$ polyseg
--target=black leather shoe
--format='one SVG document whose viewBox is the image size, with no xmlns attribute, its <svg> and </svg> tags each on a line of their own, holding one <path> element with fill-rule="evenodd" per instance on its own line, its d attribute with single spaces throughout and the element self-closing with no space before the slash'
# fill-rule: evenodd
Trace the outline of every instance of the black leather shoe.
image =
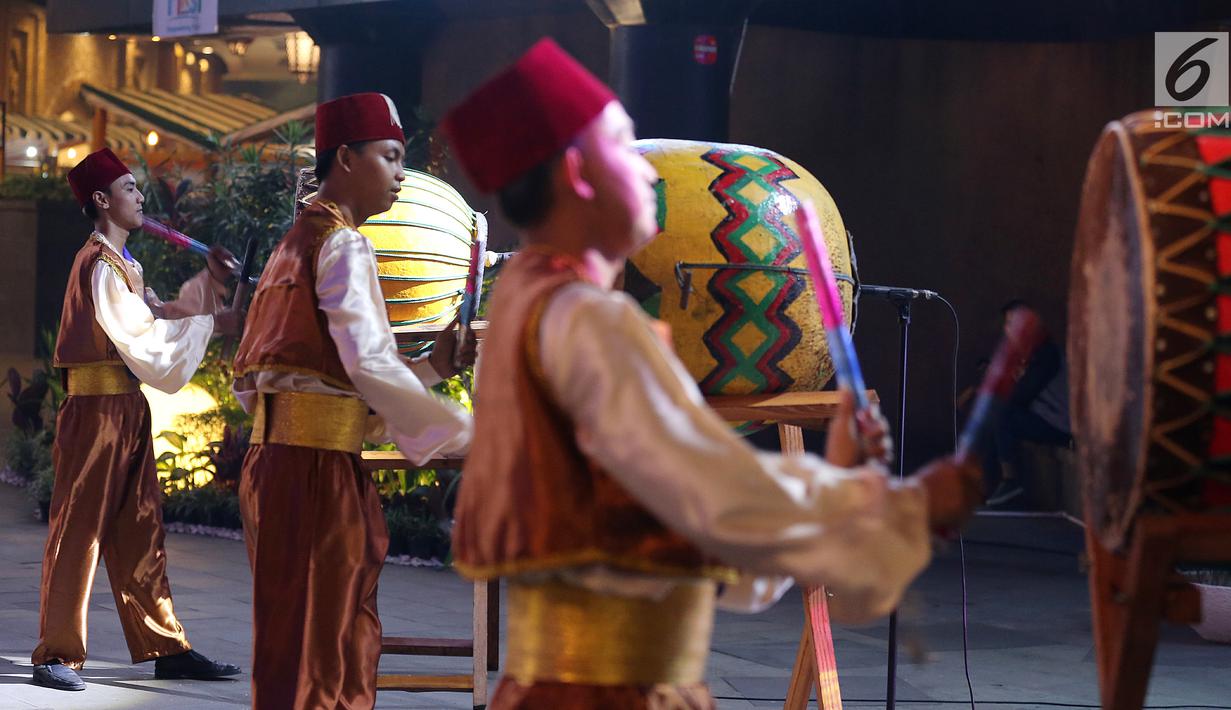
<svg viewBox="0 0 1231 710">
<path fill-rule="evenodd" d="M 85 690 L 86 685 L 74 670 L 59 662 L 35 665 L 33 671 L 33 683 L 39 686 L 58 690 L 75 691 Z"/>
<path fill-rule="evenodd" d="M 155 659 L 155 679 L 187 679 L 202 680 L 215 679 L 237 675 L 242 671 L 238 666 L 214 662 L 197 652 L 192 650 L 179 654 Z"/>
</svg>

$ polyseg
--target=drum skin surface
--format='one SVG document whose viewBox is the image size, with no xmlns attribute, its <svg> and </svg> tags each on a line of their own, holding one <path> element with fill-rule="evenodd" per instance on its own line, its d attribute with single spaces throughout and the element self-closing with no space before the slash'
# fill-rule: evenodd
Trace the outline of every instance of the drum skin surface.
<svg viewBox="0 0 1231 710">
<path fill-rule="evenodd" d="M 772 151 L 748 146 L 676 140 L 641 140 L 636 147 L 657 169 L 659 235 L 629 260 L 623 286 L 652 315 L 670 324 L 675 350 L 706 396 L 821 390 L 834 371 L 796 226 L 796 214 L 801 200 L 811 200 L 818 211 L 843 300 L 848 325 L 853 321 L 853 255 L 838 208 L 825 188 L 802 166 Z M 683 285 L 690 287 L 686 302 L 682 299 Z"/>
<path fill-rule="evenodd" d="M 377 258 L 377 271 L 391 326 L 446 324 L 453 318 L 461 304 L 471 257 L 471 246 L 479 229 L 487 228 L 483 217 L 474 212 L 456 190 L 444 181 L 430 174 L 407 169 L 397 200 L 390 209 L 369 219 L 358 230 L 372 242 Z M 298 208 L 315 193 L 317 183 L 309 170 L 300 175 Z"/>
<path fill-rule="evenodd" d="M 1153 111 L 1133 114 L 1106 127 L 1089 161 L 1082 196 L 1071 271 L 1068 350 L 1074 435 L 1077 441 L 1087 520 L 1109 550 L 1123 547 L 1136 517 L 1144 512 L 1170 514 L 1203 509 L 1214 424 L 1215 372 L 1219 310 L 1214 286 L 1218 278 L 1218 233 L 1213 227 L 1209 182 L 1193 134 L 1156 127 Z"/>
</svg>

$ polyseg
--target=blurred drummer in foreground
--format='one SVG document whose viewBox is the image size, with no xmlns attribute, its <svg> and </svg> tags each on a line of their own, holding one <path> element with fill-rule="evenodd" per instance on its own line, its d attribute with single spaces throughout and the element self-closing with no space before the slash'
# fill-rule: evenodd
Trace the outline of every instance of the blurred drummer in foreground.
<svg viewBox="0 0 1231 710">
<path fill-rule="evenodd" d="M 893 610 L 907 584 L 929 563 L 931 529 L 961 523 L 979 501 L 980 470 L 940 460 L 904 483 L 890 478 L 873 458 L 884 454 L 884 419 L 864 417 L 860 443 L 852 397 L 847 396 L 830 435 L 826 459 L 759 453 L 740 438 L 712 411 L 656 326 L 633 299 L 611 287 L 625 259 L 656 234 L 655 170 L 634 148 L 633 122 L 609 89 L 547 39 L 452 110 L 442 124 L 461 163 L 479 190 L 497 193 L 504 215 L 520 230 L 524 249 L 505 267 L 494 294 L 477 392 L 476 435 L 462 478 L 453 538 L 456 567 L 472 579 L 510 578 L 507 675 L 495 694 L 490 708 L 713 708 L 703 677 L 715 605 L 755 611 L 774 603 L 795 579 L 835 591 L 835 615 L 866 621 Z"/>
</svg>

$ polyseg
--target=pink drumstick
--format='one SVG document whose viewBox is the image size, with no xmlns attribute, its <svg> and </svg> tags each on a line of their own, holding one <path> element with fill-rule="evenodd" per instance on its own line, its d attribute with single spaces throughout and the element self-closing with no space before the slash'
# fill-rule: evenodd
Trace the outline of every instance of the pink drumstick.
<svg viewBox="0 0 1231 710">
<path fill-rule="evenodd" d="M 158 237 L 175 246 L 188 249 L 204 256 L 208 255 L 209 249 L 206 245 L 172 228 L 162 224 L 148 217 L 143 217 L 143 230 L 152 235 Z"/>
<path fill-rule="evenodd" d="M 187 249 L 203 256 L 208 256 L 210 250 L 208 246 L 174 229 L 148 217 L 143 217 L 143 231 L 159 238 L 176 247 Z M 257 277 L 249 276 L 249 283 L 253 284 L 257 283 Z M 239 276 L 241 267 L 237 265 L 234 270 L 235 275 Z"/>
<path fill-rule="evenodd" d="M 866 409 L 869 404 L 862 374 L 849 331 L 845 327 L 842 302 L 821 226 L 816 212 L 811 202 L 806 200 L 801 202 L 797 217 L 801 241 L 808 265 L 827 337 L 839 384 L 853 391 L 860 409 Z"/>
</svg>

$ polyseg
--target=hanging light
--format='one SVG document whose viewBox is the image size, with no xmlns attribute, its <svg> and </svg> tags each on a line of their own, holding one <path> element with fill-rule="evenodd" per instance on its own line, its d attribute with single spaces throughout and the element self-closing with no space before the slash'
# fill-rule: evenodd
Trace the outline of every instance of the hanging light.
<svg viewBox="0 0 1231 710">
<path fill-rule="evenodd" d="M 299 83 L 306 84 L 309 78 L 316 73 L 319 63 L 320 49 L 306 32 L 300 31 L 286 34 L 286 49 L 289 69 L 298 79 Z"/>
<path fill-rule="evenodd" d="M 229 51 L 239 57 L 243 57 L 246 53 L 252 41 L 250 38 L 235 38 L 227 42 L 227 47 Z"/>
<path fill-rule="evenodd" d="M 66 152 L 67 158 L 70 160 L 75 160 L 77 157 L 77 151 L 75 148 L 69 147 Z"/>
<path fill-rule="evenodd" d="M 150 130 L 146 137 L 146 142 L 151 148 L 157 145 L 159 141 L 159 136 L 156 131 Z"/>
<path fill-rule="evenodd" d="M 151 41 L 154 42 L 160 42 L 162 37 L 155 35 L 151 37 Z"/>
<path fill-rule="evenodd" d="M 38 154 L 38 148 L 32 145 L 26 148 L 25 153 L 26 157 L 30 159 L 37 158 Z"/>
<path fill-rule="evenodd" d="M 201 54 L 209 55 L 214 53 L 214 47 L 206 45 L 201 50 Z"/>
</svg>

